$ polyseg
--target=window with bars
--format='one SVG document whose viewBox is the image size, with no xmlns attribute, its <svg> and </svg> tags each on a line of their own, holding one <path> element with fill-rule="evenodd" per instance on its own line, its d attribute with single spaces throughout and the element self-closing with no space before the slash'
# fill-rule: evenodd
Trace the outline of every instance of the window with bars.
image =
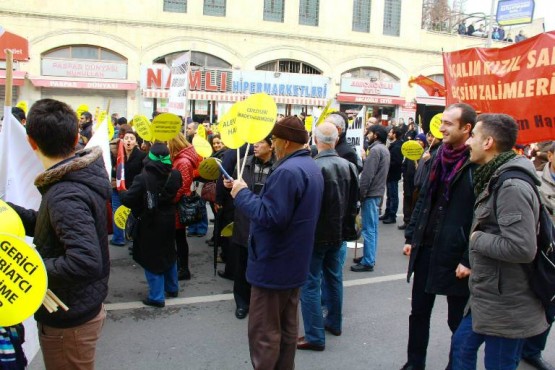
<svg viewBox="0 0 555 370">
<path fill-rule="evenodd" d="M 401 0 L 385 0 L 384 14 L 383 35 L 400 36 L 401 5 Z"/>
<path fill-rule="evenodd" d="M 322 72 L 316 68 L 308 64 L 299 61 L 291 60 L 275 60 L 261 65 L 256 68 L 257 70 L 272 71 L 277 72 L 292 73 L 313 74 L 317 74 L 321 76 Z"/>
<path fill-rule="evenodd" d="M 167 12 L 171 12 L 186 13 L 187 11 L 187 0 L 164 0 L 163 7 L 163 11 Z"/>
<path fill-rule="evenodd" d="M 226 13 L 226 0 L 204 0 L 203 14 L 205 15 L 214 16 L 220 16 L 225 17 Z"/>
<path fill-rule="evenodd" d="M 285 0 L 264 0 L 264 9 L 263 20 L 265 21 L 284 22 L 284 4 Z"/>
<path fill-rule="evenodd" d="M 352 30 L 359 32 L 370 32 L 370 24 L 371 4 L 371 0 L 354 0 L 353 5 L 353 11 Z"/>
<path fill-rule="evenodd" d="M 98 46 L 82 45 L 73 45 L 69 46 L 65 46 L 50 50 L 42 54 L 42 57 L 49 58 L 74 59 L 81 59 L 101 61 L 120 61 L 124 62 L 128 60 L 120 55 L 110 50 Z"/>
<path fill-rule="evenodd" d="M 318 26 L 319 16 L 319 0 L 300 0 L 299 9 L 299 24 L 304 25 L 314 26 Z"/>
</svg>

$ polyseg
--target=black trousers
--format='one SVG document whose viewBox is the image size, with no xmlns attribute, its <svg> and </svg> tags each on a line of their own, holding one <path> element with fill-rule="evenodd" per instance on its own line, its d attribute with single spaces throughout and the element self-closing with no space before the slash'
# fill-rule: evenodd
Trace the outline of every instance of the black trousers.
<svg viewBox="0 0 555 370">
<path fill-rule="evenodd" d="M 420 247 L 415 263 L 413 279 L 412 296 L 412 309 L 409 318 L 409 334 L 407 354 L 409 363 L 416 367 L 424 367 L 426 362 L 427 349 L 429 340 L 430 324 L 430 320 L 436 296 L 435 294 L 426 293 L 425 289 L 428 276 L 431 253 L 431 248 L 427 247 Z M 464 309 L 468 300 L 469 296 L 447 296 L 448 310 L 448 315 L 447 322 L 452 334 L 456 331 L 463 317 Z M 451 354 L 449 354 L 449 363 L 446 369 L 450 369 L 451 360 Z"/>
<path fill-rule="evenodd" d="M 251 292 L 251 286 L 246 279 L 246 273 L 248 257 L 248 249 L 244 246 L 238 244 L 232 243 L 231 248 L 236 249 L 236 260 L 233 292 L 235 301 L 237 308 L 242 308 L 249 309 Z"/>
<path fill-rule="evenodd" d="M 175 236 L 177 256 L 178 268 L 179 269 L 189 268 L 189 248 L 188 243 L 186 237 L 186 228 L 184 228 L 175 230 Z"/>
</svg>

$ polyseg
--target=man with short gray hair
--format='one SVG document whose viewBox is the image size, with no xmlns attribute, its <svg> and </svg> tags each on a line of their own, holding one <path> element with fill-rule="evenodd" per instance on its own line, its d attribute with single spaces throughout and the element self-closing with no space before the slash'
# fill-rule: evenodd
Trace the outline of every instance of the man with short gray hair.
<svg viewBox="0 0 555 370">
<path fill-rule="evenodd" d="M 315 140 L 318 151 L 315 161 L 322 173 L 324 180 L 324 190 L 320 212 L 316 228 L 314 246 L 310 263 L 308 278 L 301 291 L 301 309 L 303 316 L 305 336 L 298 339 L 297 348 L 301 350 L 308 350 L 321 351 L 325 349 L 325 330 L 336 336 L 341 335 L 342 327 L 342 298 L 343 294 L 342 273 L 342 257 L 341 248 L 344 240 L 355 240 L 357 236 L 354 225 L 357 211 L 356 206 L 358 195 L 358 183 L 357 170 L 353 164 L 340 157 L 334 149 L 338 138 L 338 130 L 333 123 L 326 121 L 315 129 Z M 328 314 L 325 321 L 322 314 L 321 297 L 321 290 L 324 290 Z M 325 283 L 320 287 L 322 275 Z"/>
</svg>

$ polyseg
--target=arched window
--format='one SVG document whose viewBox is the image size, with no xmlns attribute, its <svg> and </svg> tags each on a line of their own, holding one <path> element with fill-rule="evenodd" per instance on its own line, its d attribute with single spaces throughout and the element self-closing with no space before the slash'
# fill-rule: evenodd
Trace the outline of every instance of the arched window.
<svg viewBox="0 0 555 370">
<path fill-rule="evenodd" d="M 270 71 L 277 72 L 291 73 L 310 74 L 322 74 L 322 71 L 311 65 L 304 62 L 293 60 L 284 59 L 282 60 L 276 60 L 262 64 L 256 67 L 256 70 Z"/>
<path fill-rule="evenodd" d="M 214 68 L 228 69 L 232 67 L 230 63 L 216 56 L 206 53 L 194 51 L 191 54 L 191 66 Z M 170 65 L 172 61 L 188 51 L 180 51 L 165 55 L 155 59 L 153 62 L 156 63 L 160 63 Z"/>
<path fill-rule="evenodd" d="M 401 80 L 394 75 L 384 70 L 376 68 L 366 67 L 358 67 L 347 71 L 343 73 L 341 77 L 362 78 L 369 78 L 373 82 L 377 81 L 388 82 L 398 82 Z"/>
<path fill-rule="evenodd" d="M 69 46 L 64 46 L 50 50 L 42 54 L 42 58 L 72 59 L 80 59 L 98 61 L 116 61 L 127 62 L 127 59 L 115 52 L 102 47 L 90 45 L 73 45 Z"/>
</svg>

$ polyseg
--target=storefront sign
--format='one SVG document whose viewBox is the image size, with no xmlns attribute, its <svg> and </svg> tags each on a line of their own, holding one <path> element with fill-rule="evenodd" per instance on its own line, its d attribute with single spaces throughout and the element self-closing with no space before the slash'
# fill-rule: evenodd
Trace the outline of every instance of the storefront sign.
<svg viewBox="0 0 555 370">
<path fill-rule="evenodd" d="M 75 80 L 40 78 L 31 78 L 32 84 L 36 87 L 62 88 L 77 89 L 86 89 L 109 90 L 135 90 L 138 85 L 134 82 L 121 82 L 99 81 Z"/>
<path fill-rule="evenodd" d="M 6 60 L 5 48 L 11 50 L 13 54 L 13 60 L 20 61 L 27 61 L 29 58 L 29 50 L 28 43 L 27 39 L 12 33 L 5 31 L 0 27 L 0 60 Z"/>
<path fill-rule="evenodd" d="M 397 97 L 388 97 L 367 95 L 345 94 L 341 93 L 337 95 L 337 101 L 343 103 L 355 103 L 366 104 L 389 105 L 401 105 L 405 104 L 405 99 Z"/>
<path fill-rule="evenodd" d="M 523 144 L 555 139 L 555 116 L 552 108 L 555 104 L 555 31 L 551 31 L 506 47 L 497 49 L 479 48 L 468 49 L 443 54 L 447 94 L 446 103 L 448 105 L 458 102 L 464 102 L 470 104 L 480 113 L 500 112 L 508 114 L 515 118 L 519 126 L 518 143 Z"/>
<path fill-rule="evenodd" d="M 400 96 L 401 87 L 399 82 L 372 81 L 368 78 L 359 78 L 343 77 L 341 80 L 341 92 L 348 93 L 370 95 Z"/>
<path fill-rule="evenodd" d="M 310 75 L 287 73 L 260 71 L 233 71 L 233 80 L 232 93 L 253 94 L 262 92 L 274 96 L 285 96 L 326 99 L 328 94 L 330 79 L 319 75 Z"/>
<path fill-rule="evenodd" d="M 42 75 L 48 76 L 88 78 L 111 79 L 127 79 L 127 63 L 103 62 L 97 62 L 74 59 L 61 59 L 43 58 L 41 62 L 42 71 Z"/>
<path fill-rule="evenodd" d="M 190 71 L 189 76 L 189 91 L 224 92 L 230 92 L 232 83 L 232 70 L 208 69 L 200 69 L 192 67 Z M 148 66 L 143 66 L 141 73 L 141 88 L 146 89 L 169 89 L 171 78 L 171 70 L 165 65 L 159 64 Z"/>
</svg>

